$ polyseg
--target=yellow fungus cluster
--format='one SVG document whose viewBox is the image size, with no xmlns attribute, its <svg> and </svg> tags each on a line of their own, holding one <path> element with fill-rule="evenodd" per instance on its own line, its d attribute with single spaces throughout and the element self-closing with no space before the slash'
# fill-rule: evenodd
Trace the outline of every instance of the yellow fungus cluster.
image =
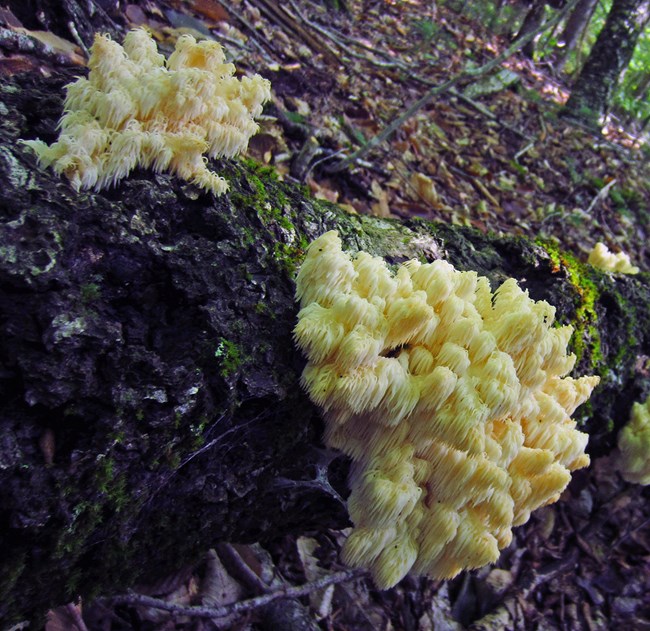
<svg viewBox="0 0 650 631">
<path fill-rule="evenodd" d="M 610 251 L 604 243 L 597 243 L 591 251 L 588 258 L 588 263 L 602 270 L 627 274 L 635 274 L 639 273 L 639 268 L 632 265 L 629 257 L 626 253 L 622 252 L 615 254 Z"/>
<path fill-rule="evenodd" d="M 231 157 L 243 151 L 258 127 L 253 118 L 261 114 L 263 102 L 270 98 L 270 83 L 258 75 L 240 80 L 234 77 L 235 67 L 225 61 L 221 46 L 215 41 L 197 41 L 190 35 L 181 36 L 168 60 L 158 53 L 156 43 L 146 31 L 138 28 L 127 33 L 122 47 L 105 35 L 96 35 L 88 64 L 90 70 L 88 78 L 81 78 L 66 87 L 65 113 L 60 122 L 60 137 L 51 147 L 39 140 L 26 142 L 36 151 L 41 163 L 68 177 L 73 187 L 101 189 L 114 184 L 126 176 L 137 166 L 162 171 L 168 170 L 218 196 L 229 189 L 225 180 L 207 168 L 205 154 L 211 157 Z"/>
<path fill-rule="evenodd" d="M 342 551 L 346 564 L 370 568 L 378 588 L 390 588 L 409 572 L 443 578 L 495 561 L 512 537 L 511 527 L 528 521 L 531 510 L 557 500 L 570 479 L 570 470 L 588 466 L 587 435 L 576 430 L 570 414 L 588 398 L 599 377 L 566 378 L 576 359 L 565 351 L 572 329 L 568 326 L 552 328 L 555 308 L 545 302 L 535 302 L 510 278 L 492 294 L 488 279 L 471 272 L 460 272 L 442 259 L 426 265 L 410 260 L 392 273 L 382 259 L 360 251 L 353 259 L 343 251 L 337 232 L 329 232 L 312 242 L 297 279 L 297 297 L 302 305 L 294 337 L 309 359 L 301 379 L 312 400 L 324 411 L 326 443 L 353 458 L 348 506 L 354 528 Z"/>
<path fill-rule="evenodd" d="M 645 403 L 635 402 L 632 408 L 630 419 L 619 434 L 618 441 L 619 454 L 618 466 L 623 478 L 629 482 L 645 485 L 650 484 L 650 396 Z"/>
</svg>

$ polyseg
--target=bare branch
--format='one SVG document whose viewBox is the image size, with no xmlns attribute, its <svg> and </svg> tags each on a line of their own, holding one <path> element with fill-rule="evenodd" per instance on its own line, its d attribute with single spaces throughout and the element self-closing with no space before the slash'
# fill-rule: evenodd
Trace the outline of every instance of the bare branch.
<svg viewBox="0 0 650 631">
<path fill-rule="evenodd" d="M 105 605 L 132 605 L 150 607 L 170 612 L 175 615 L 209 619 L 225 617 L 229 615 L 257 609 L 266 605 L 275 600 L 282 598 L 294 598 L 306 595 L 331 585 L 359 579 L 367 575 L 367 571 L 360 569 L 352 569 L 338 572 L 300 586 L 286 586 L 257 597 L 217 607 L 195 606 L 185 606 L 167 602 L 163 600 L 135 593 L 126 594 L 99 600 Z"/>
</svg>

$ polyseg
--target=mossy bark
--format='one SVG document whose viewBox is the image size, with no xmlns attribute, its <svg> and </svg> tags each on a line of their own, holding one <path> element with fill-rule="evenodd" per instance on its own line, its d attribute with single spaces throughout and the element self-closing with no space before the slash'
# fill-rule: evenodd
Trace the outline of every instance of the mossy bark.
<svg viewBox="0 0 650 631">
<path fill-rule="evenodd" d="M 0 190 L 0 530 L 0 620 L 9 621 L 42 614 L 49 607 L 82 595 L 109 594 L 195 557 L 220 540 L 247 541 L 272 538 L 285 532 L 346 525 L 346 508 L 321 476 L 327 464 L 320 447 L 321 420 L 298 384 L 304 360 L 293 347 L 292 332 L 296 315 L 293 277 L 309 241 L 326 230 L 337 229 L 350 250 L 364 249 L 396 263 L 413 257 L 428 260 L 444 256 L 460 269 L 473 269 L 490 278 L 494 286 L 514 275 L 535 299 L 545 299 L 557 306 L 559 321 L 575 323 L 579 374 L 600 373 L 604 379 L 587 411 L 578 412 L 597 452 L 609 449 L 634 400 L 640 398 L 650 347 L 648 276 L 615 277 L 581 265 L 552 246 L 485 235 L 469 229 L 417 221 L 404 223 L 348 214 L 335 206 L 310 199 L 298 185 L 278 182 L 272 170 L 243 161 L 214 164 L 230 182 L 231 193 L 217 199 L 169 176 L 137 171 L 115 188 L 98 194 L 73 191 L 65 180 L 39 168 L 32 153 L 18 139 L 53 139 L 61 108 L 61 88 L 71 77 L 44 79 L 25 76 L 0 87 L 0 178 L 5 184 Z"/>
</svg>

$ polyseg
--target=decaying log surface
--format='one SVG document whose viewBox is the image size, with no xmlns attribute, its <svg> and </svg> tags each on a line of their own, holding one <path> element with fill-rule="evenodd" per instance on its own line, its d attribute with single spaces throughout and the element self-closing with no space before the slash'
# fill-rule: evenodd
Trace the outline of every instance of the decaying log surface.
<svg viewBox="0 0 650 631">
<path fill-rule="evenodd" d="M 271 170 L 240 161 L 215 164 L 231 183 L 231 193 L 216 199 L 171 176 L 138 171 L 115 188 L 98 194 L 73 191 L 65 180 L 39 168 L 31 151 L 18 142 L 19 137 L 53 140 L 62 105 L 61 89 L 72 77 L 21 77 L 0 87 L 0 446 L 0 621 L 21 620 L 76 597 L 112 593 L 192 559 L 219 540 L 246 541 L 269 539 L 283 532 L 346 526 L 346 511 L 337 494 L 319 479 L 327 460 L 319 449 L 321 427 L 318 412 L 298 387 L 304 361 L 291 342 L 296 313 L 293 278 L 309 240 L 327 230 L 338 229 L 350 250 L 364 249 L 396 263 L 413 257 L 430 260 L 444 256 L 460 269 L 473 269 L 490 278 L 494 287 L 509 276 L 517 277 L 534 299 L 546 299 L 558 308 L 558 320 L 575 324 L 579 374 L 601 373 L 604 381 L 578 415 L 591 435 L 591 453 L 606 453 L 647 378 L 650 335 L 648 275 L 613 276 L 582 266 L 558 250 L 521 239 L 490 237 L 473 230 L 419 221 L 402 223 L 348 214 L 334 206 L 309 199 L 298 185 L 277 182 Z M 333 486 L 344 494 L 345 463 L 339 460 L 331 468 Z"/>
</svg>

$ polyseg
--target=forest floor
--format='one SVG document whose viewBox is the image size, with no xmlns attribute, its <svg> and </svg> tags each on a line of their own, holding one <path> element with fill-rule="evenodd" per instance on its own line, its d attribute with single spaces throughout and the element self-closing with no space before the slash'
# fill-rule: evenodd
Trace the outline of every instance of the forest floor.
<svg viewBox="0 0 650 631">
<path fill-rule="evenodd" d="M 125 26 L 148 26 L 165 49 L 183 32 L 217 38 L 240 70 L 257 72 L 271 80 L 275 99 L 250 145 L 249 156 L 275 167 L 282 178 L 305 182 L 314 195 L 339 203 L 352 212 L 399 218 L 416 217 L 472 226 L 484 231 L 553 240 L 582 260 L 599 240 L 615 251 L 625 251 L 642 270 L 650 270 L 650 148 L 611 124 L 602 135 L 563 120 L 557 115 L 568 94 L 565 80 L 548 63 L 541 67 L 519 54 L 507 59 L 497 82 L 480 78 L 463 89 L 444 92 L 423 107 L 358 164 L 334 173 L 332 166 L 380 132 L 430 88 L 469 66 L 479 67 L 507 48 L 507 40 L 486 30 L 478 19 L 469 19 L 437 3 L 412 0 L 348 2 L 348 12 L 323 8 L 328 3 L 197 0 L 178 2 L 151 0 L 124 6 Z M 588 471 L 579 471 L 560 502 L 535 512 L 529 523 L 515 530 L 515 539 L 496 565 L 443 582 L 408 577 L 393 590 L 378 592 L 368 580 L 346 582 L 312 594 L 308 603 L 315 628 L 336 630 L 583 629 L 650 629 L 650 514 L 648 489 L 623 483 L 608 457 L 599 457 Z M 296 585 L 342 568 L 335 559 L 344 534 L 328 532 L 237 549 L 259 576 L 268 573 Z M 203 563 L 141 590 L 179 604 L 216 604 L 251 594 L 210 553 Z M 256 611 L 224 622 L 183 618 L 143 607 L 113 610 L 90 606 L 83 612 L 89 629 L 258 629 L 264 620 Z M 83 629 L 77 605 L 52 610 L 47 629 Z"/>
</svg>

